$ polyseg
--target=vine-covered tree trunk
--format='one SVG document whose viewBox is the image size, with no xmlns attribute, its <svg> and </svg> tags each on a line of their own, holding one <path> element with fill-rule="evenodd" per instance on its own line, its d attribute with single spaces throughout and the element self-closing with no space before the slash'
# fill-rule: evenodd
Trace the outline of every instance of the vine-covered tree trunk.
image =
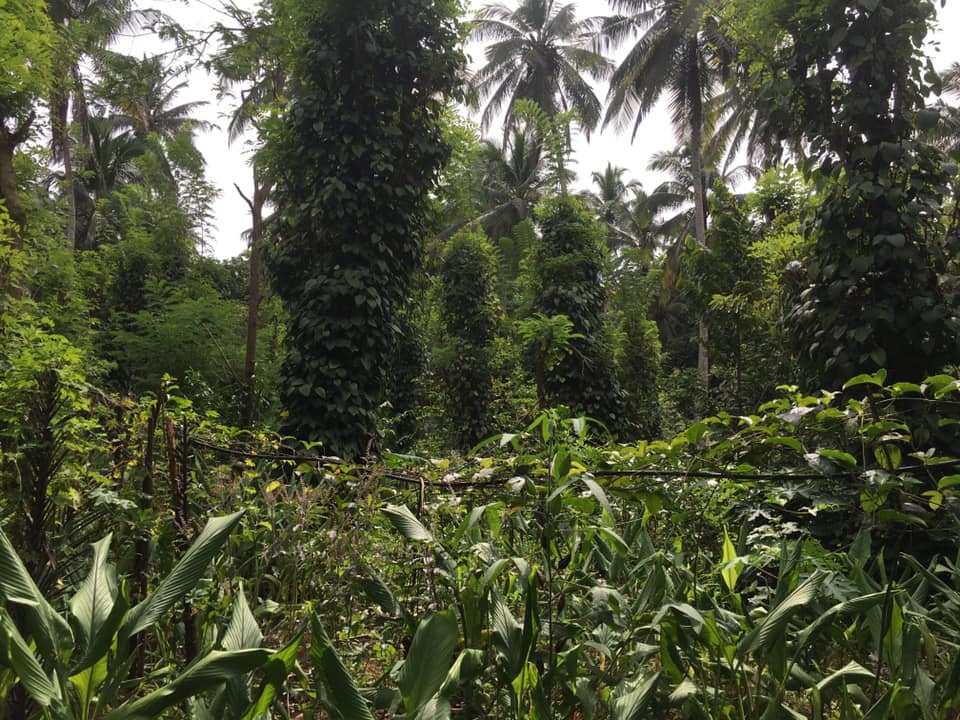
<svg viewBox="0 0 960 720">
<path fill-rule="evenodd" d="M 304 1 L 305 26 L 289 106 L 283 129 L 271 138 L 272 175 L 277 180 L 276 199 L 279 219 L 269 260 L 276 291 L 288 309 L 288 352 L 281 370 L 281 398 L 287 413 L 286 431 L 306 440 L 321 441 L 326 451 L 354 458 L 376 446 L 378 413 L 395 338 L 397 315 L 406 299 L 410 276 L 419 263 L 426 200 L 449 153 L 439 125 L 445 97 L 458 91 L 462 64 L 456 4 L 447 0 L 370 1 L 362 3 L 335 1 L 319 4 Z"/>
</svg>

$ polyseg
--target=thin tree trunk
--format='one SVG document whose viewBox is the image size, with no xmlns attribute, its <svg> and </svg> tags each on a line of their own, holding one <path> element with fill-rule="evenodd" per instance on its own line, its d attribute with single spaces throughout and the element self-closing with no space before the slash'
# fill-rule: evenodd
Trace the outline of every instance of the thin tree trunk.
<svg viewBox="0 0 960 720">
<path fill-rule="evenodd" d="M 76 249 L 77 214 L 76 209 L 76 201 L 72 163 L 72 154 L 71 141 L 69 135 L 69 125 L 64 122 L 60 136 L 62 145 L 61 150 L 64 167 L 65 190 L 67 199 L 67 212 L 65 233 L 67 247 L 72 250 Z"/>
<path fill-rule="evenodd" d="M 263 233 L 263 209 L 270 191 L 270 185 L 258 182 L 256 170 L 254 170 L 254 191 L 252 200 L 245 195 L 235 183 L 235 187 L 250 209 L 252 219 L 251 232 L 249 273 L 250 273 L 246 337 L 246 348 L 243 378 L 246 394 L 243 415 L 243 423 L 248 426 L 253 422 L 256 409 L 256 360 L 258 323 L 261 300 L 261 279 L 260 267 Z"/>
</svg>

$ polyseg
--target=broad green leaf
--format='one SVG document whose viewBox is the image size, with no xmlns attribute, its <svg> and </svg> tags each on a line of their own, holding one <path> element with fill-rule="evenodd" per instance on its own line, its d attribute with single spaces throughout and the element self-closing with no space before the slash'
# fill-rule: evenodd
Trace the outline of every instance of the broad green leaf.
<svg viewBox="0 0 960 720">
<path fill-rule="evenodd" d="M 346 720 L 375 720 L 367 703 L 361 695 L 353 679 L 346 670 L 314 613 L 311 617 L 311 642 L 310 655 L 321 681 L 328 693 L 337 712 Z"/>
<path fill-rule="evenodd" d="M 227 650 L 235 650 L 255 648 L 259 648 L 264 637 L 246 601 L 241 583 L 234 597 L 231 618 L 222 640 L 222 649 Z"/>
<path fill-rule="evenodd" d="M 741 573 L 743 564 L 739 559 L 735 548 L 728 534 L 726 527 L 724 527 L 723 532 L 724 537 L 722 551 L 722 557 L 721 576 L 725 584 L 730 592 L 734 592 L 737 581 Z"/>
<path fill-rule="evenodd" d="M 804 647 L 814 635 L 825 625 L 832 621 L 835 616 L 851 613 L 860 616 L 868 610 L 882 603 L 887 594 L 886 592 L 876 592 L 850 599 L 836 604 L 820 615 L 812 622 L 801 630 L 797 635 L 797 647 L 798 651 Z"/>
<path fill-rule="evenodd" d="M 436 697 L 431 699 L 426 703 L 412 716 L 413 720 L 449 720 L 452 716 L 452 710 L 448 699 L 444 697 Z"/>
<path fill-rule="evenodd" d="M 69 680 L 74 686 L 83 707 L 88 707 L 95 700 L 97 691 L 108 675 L 108 657 L 105 653 L 99 660 L 75 674 L 70 676 Z"/>
<path fill-rule="evenodd" d="M 582 475 L 581 479 L 601 506 L 604 511 L 607 522 L 614 523 L 616 519 L 606 494 L 601 486 L 595 480 L 591 475 Z"/>
<path fill-rule="evenodd" d="M 886 378 L 886 370 L 881 369 L 873 374 L 861 374 L 854 377 L 844 383 L 843 388 L 845 390 L 858 385 L 865 384 L 873 385 L 878 387 L 882 387 Z"/>
<path fill-rule="evenodd" d="M 303 629 L 285 646 L 271 656 L 263 669 L 264 678 L 256 699 L 241 720 L 255 720 L 260 716 L 267 713 L 280 689 L 285 685 L 288 676 L 294 667 L 304 635 Z"/>
<path fill-rule="evenodd" d="M 826 457 L 849 467 L 854 467 L 858 464 L 856 458 L 851 454 L 844 451 L 833 449 L 822 449 L 818 452 L 821 456 Z"/>
<path fill-rule="evenodd" d="M 498 593 L 493 592 L 491 596 L 491 625 L 494 647 L 507 677 L 511 680 L 519 674 L 522 669 L 527 657 L 527 649 L 523 644 L 523 627 L 515 618 L 503 600 Z"/>
<path fill-rule="evenodd" d="M 448 697 L 457 691 L 462 684 L 476 676 L 485 665 L 485 652 L 475 648 L 465 648 L 459 655 L 447 674 L 439 692 L 441 696 Z"/>
<path fill-rule="evenodd" d="M 761 442 L 765 445 L 783 445 L 801 453 L 803 452 L 803 447 L 801 443 L 797 438 L 786 436 L 776 436 L 763 439 Z"/>
<path fill-rule="evenodd" d="M 0 529 L 0 598 L 8 603 L 15 603 L 21 606 L 21 612 L 30 633 L 40 655 L 49 666 L 54 667 L 60 664 L 67 648 L 72 648 L 73 642 L 72 632 L 67 621 L 58 614 L 43 596 L 23 564 L 6 535 Z"/>
<path fill-rule="evenodd" d="M 614 691 L 611 703 L 611 720 L 644 720 L 647 716 L 645 709 L 655 695 L 657 683 L 660 677 L 660 671 L 646 677 L 642 676 L 633 681 L 620 686 Z"/>
<path fill-rule="evenodd" d="M 388 615 L 394 616 L 399 614 L 400 610 L 399 606 L 393 593 L 382 579 L 375 573 L 367 577 L 361 578 L 361 586 L 369 599 L 376 604 Z"/>
<path fill-rule="evenodd" d="M 117 585 L 114 568 L 107 566 L 106 558 L 113 535 L 109 535 L 93 545 L 93 558 L 88 575 L 70 601 L 70 612 L 77 621 L 79 647 L 86 651 L 107 621 L 112 611 L 117 593 Z"/>
<path fill-rule="evenodd" d="M 15 625 L 10 615 L 5 608 L 0 608 L 0 639 L 6 654 L 5 660 L 13 670 L 31 698 L 44 708 L 48 707 L 60 698 L 59 690 L 43 669 L 30 647 Z"/>
<path fill-rule="evenodd" d="M 210 519 L 199 536 L 166 578 L 162 580 L 155 590 L 133 608 L 128 614 L 123 633 L 130 638 L 153 624 L 182 597 L 193 588 L 206 572 L 211 562 L 226 541 L 229 535 L 239 522 L 243 514 L 243 510 L 229 515 Z"/>
<path fill-rule="evenodd" d="M 81 656 L 76 658 L 71 658 L 72 664 L 68 672 L 70 676 L 77 674 L 104 658 L 115 642 L 117 634 L 124 623 L 129 607 L 129 602 L 121 580 L 121 587 L 116 594 L 111 612 L 107 619 L 99 628 L 96 635 Z"/>
<path fill-rule="evenodd" d="M 824 577 L 822 573 L 816 572 L 808 578 L 781 602 L 750 632 L 742 638 L 738 645 L 738 654 L 743 655 L 767 650 L 772 642 L 776 641 L 780 634 L 786 627 L 794 613 L 812 601 Z"/>
<path fill-rule="evenodd" d="M 845 685 L 849 680 L 873 680 L 875 676 L 871 671 L 854 661 L 850 661 L 847 665 L 828 676 L 816 684 L 816 688 L 821 695 L 825 695 L 830 692 L 835 685 L 842 681 Z"/>
<path fill-rule="evenodd" d="M 394 526 L 403 536 L 409 540 L 417 542 L 433 542 L 433 535 L 425 528 L 406 506 L 400 506 L 388 504 L 383 511 Z"/>
<path fill-rule="evenodd" d="M 231 678 L 251 672 L 267 663 L 271 656 L 270 651 L 263 649 L 246 649 L 231 651 L 212 651 L 199 659 L 168 684 L 139 699 L 127 703 L 106 715 L 103 720 L 144 720 L 156 718 L 165 710 L 188 699 L 218 688 Z"/>
<path fill-rule="evenodd" d="M 672 707 L 681 705 L 690 699 L 696 697 L 699 693 L 699 689 L 695 683 L 688 678 L 684 678 L 671 693 L 668 699 L 668 704 Z"/>
<path fill-rule="evenodd" d="M 420 623 L 399 673 L 397 684 L 403 698 L 404 705 L 408 713 L 412 714 L 438 693 L 446 678 L 453 658 L 453 653 L 459 638 L 459 630 L 457 621 L 452 611 L 445 611 L 433 615 Z"/>
</svg>

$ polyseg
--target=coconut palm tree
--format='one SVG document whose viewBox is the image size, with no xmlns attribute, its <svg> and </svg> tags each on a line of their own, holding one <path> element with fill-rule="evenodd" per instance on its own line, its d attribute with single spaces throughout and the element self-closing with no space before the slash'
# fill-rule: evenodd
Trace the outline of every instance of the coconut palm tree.
<svg viewBox="0 0 960 720">
<path fill-rule="evenodd" d="M 76 245 L 78 249 L 88 249 L 96 246 L 100 211 L 99 201 L 106 200 L 123 185 L 141 179 L 134 160 L 148 151 L 148 145 L 129 131 L 118 131 L 112 118 L 93 116 L 89 118 L 90 145 L 80 157 L 74 187 L 77 210 L 77 232 Z"/>
<path fill-rule="evenodd" d="M 485 6 L 474 21 L 473 38 L 481 42 L 492 41 L 485 51 L 486 63 L 473 77 L 472 83 L 480 99 L 485 104 L 481 125 L 487 130 L 501 111 L 506 110 L 504 138 L 514 123 L 513 105 L 518 98 L 532 100 L 551 116 L 567 110 L 575 110 L 583 129 L 588 135 L 601 120 L 602 106 L 585 75 L 597 80 L 606 80 L 612 69 L 612 63 L 587 45 L 587 38 L 594 27 L 594 21 L 577 19 L 573 3 L 562 4 L 549 0 L 521 0 L 516 9 L 500 3 Z"/>
<path fill-rule="evenodd" d="M 166 63 L 161 56 L 144 57 L 140 59 L 115 53 L 101 55 L 99 64 L 104 76 L 97 88 L 98 93 L 117 111 L 113 118 L 118 128 L 130 128 L 138 138 L 145 139 L 152 132 L 169 142 L 187 125 L 204 131 L 213 127 L 212 123 L 197 119 L 195 114 L 198 109 L 209 104 L 205 101 L 194 101 L 176 104 L 176 97 L 189 84 L 185 81 L 174 83 L 182 72 Z"/>
<path fill-rule="evenodd" d="M 716 120 L 707 113 L 707 102 L 720 91 L 724 70 L 733 60 L 732 50 L 704 0 L 611 0 L 619 14 L 605 19 L 598 40 L 601 45 L 614 47 L 639 34 L 639 38 L 611 76 L 607 111 L 604 124 L 614 123 L 620 129 L 631 127 L 631 138 L 635 137 L 640 124 L 661 97 L 668 96 L 672 122 L 678 137 L 689 147 L 693 183 L 694 227 L 697 242 L 706 246 L 706 195 L 703 166 L 704 138 L 710 135 Z M 706 326 L 701 324 L 698 369 L 705 385 L 710 371 L 706 344 L 708 333 Z"/>
<path fill-rule="evenodd" d="M 60 34 L 55 60 L 54 82 L 51 91 L 50 103 L 51 143 L 54 160 L 63 162 L 68 208 L 66 224 L 67 245 L 74 247 L 76 239 L 76 208 L 74 204 L 72 142 L 70 130 L 70 117 L 79 125 L 81 142 L 86 145 L 90 142 L 89 117 L 83 73 L 81 69 L 85 60 L 93 59 L 113 42 L 123 30 L 138 27 L 143 23 L 163 19 L 162 15 L 156 11 L 135 9 L 133 0 L 50 0 L 47 4 L 48 15 Z"/>
</svg>

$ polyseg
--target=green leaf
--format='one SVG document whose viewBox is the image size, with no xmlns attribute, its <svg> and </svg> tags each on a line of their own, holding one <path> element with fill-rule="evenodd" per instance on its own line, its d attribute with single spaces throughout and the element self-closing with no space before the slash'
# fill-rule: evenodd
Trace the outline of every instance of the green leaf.
<svg viewBox="0 0 960 720">
<path fill-rule="evenodd" d="M 439 692 L 441 696 L 448 697 L 457 691 L 462 684 L 477 676 L 485 665 L 486 655 L 484 651 L 476 648 L 466 648 L 460 653 L 448 672 Z"/>
<path fill-rule="evenodd" d="M 416 542 L 433 542 L 433 535 L 425 528 L 406 506 L 400 506 L 389 504 L 382 510 L 394 526 L 406 539 Z"/>
<path fill-rule="evenodd" d="M 159 716 L 163 711 L 188 699 L 218 688 L 230 678 L 249 673 L 266 664 L 270 660 L 271 652 L 261 648 L 229 651 L 213 651 L 205 655 L 188 667 L 170 683 L 137 700 L 125 704 L 105 716 L 103 720 L 151 719 Z"/>
<path fill-rule="evenodd" d="M 842 681 L 846 684 L 849 680 L 874 680 L 874 674 L 855 661 L 850 661 L 847 665 L 828 676 L 816 684 L 816 688 L 821 694 L 825 695 L 836 685 Z"/>
<path fill-rule="evenodd" d="M 648 716 L 644 712 L 646 707 L 655 695 L 657 683 L 661 673 L 657 672 L 645 677 L 641 676 L 633 681 L 620 686 L 614 691 L 611 702 L 611 714 L 612 720 L 642 720 Z"/>
<path fill-rule="evenodd" d="M 411 715 L 438 693 L 447 676 L 453 655 L 459 636 L 459 631 L 457 621 L 452 611 L 445 611 L 433 615 L 420 623 L 414 636 L 409 650 L 400 670 L 397 683 L 407 711 Z"/>
<path fill-rule="evenodd" d="M 346 720 L 375 720 L 368 705 L 361 695 L 353 679 L 346 670 L 328 638 L 323 630 L 314 612 L 311 616 L 311 642 L 310 655 L 320 678 L 330 697 L 335 710 Z"/>
<path fill-rule="evenodd" d="M 443 697 L 434 697 L 426 703 L 412 716 L 414 720 L 449 720 L 452 716 L 452 709 L 448 700 Z"/>
<path fill-rule="evenodd" d="M 263 669 L 264 678 L 256 699 L 244 715 L 242 720 L 255 720 L 260 716 L 268 711 L 279 690 L 285 685 L 288 676 L 295 666 L 304 634 L 303 628 L 285 647 L 273 654 Z"/>
<path fill-rule="evenodd" d="M 887 374 L 885 369 L 879 369 L 876 373 L 870 374 L 861 374 L 854 377 L 844 383 L 843 388 L 845 390 L 858 385 L 865 384 L 873 385 L 882 388 Z"/>
<path fill-rule="evenodd" d="M 797 649 L 802 649 L 817 632 L 825 625 L 832 621 L 835 616 L 851 613 L 858 616 L 862 615 L 868 610 L 882 603 L 887 594 L 886 592 L 876 592 L 850 599 L 836 604 L 820 615 L 797 634 Z"/>
<path fill-rule="evenodd" d="M 113 536 L 109 534 L 104 538 L 93 545 L 93 558 L 88 575 L 70 601 L 70 612 L 77 621 L 79 647 L 86 652 L 111 615 L 117 593 L 117 585 L 114 568 L 107 566 L 106 557 Z"/>
<path fill-rule="evenodd" d="M 262 633 L 246 601 L 241 583 L 233 601 L 233 609 L 230 621 L 222 639 L 222 646 L 224 650 L 236 650 L 260 647 L 263 637 Z"/>
<path fill-rule="evenodd" d="M 856 467 L 857 463 L 856 458 L 849 453 L 840 450 L 832 449 L 821 449 L 819 452 L 820 455 L 850 467 Z"/>
<path fill-rule="evenodd" d="M 605 512 L 605 516 L 610 523 L 615 522 L 615 516 L 606 494 L 601 486 L 589 475 L 584 474 L 580 477 L 589 490 L 592 495 L 594 496 Z"/>
<path fill-rule="evenodd" d="M 823 573 L 818 571 L 809 577 L 772 610 L 757 626 L 741 639 L 737 647 L 737 651 L 741 656 L 759 651 L 766 651 L 785 629 L 794 613 L 812 601 L 824 577 Z"/>
<path fill-rule="evenodd" d="M 17 678 L 23 685 L 29 695 L 41 706 L 48 707 L 55 701 L 60 699 L 60 694 L 58 689 L 45 672 L 16 626 L 5 608 L 0 608 L 0 639 L 6 652 L 5 663 L 12 667 Z"/>
<path fill-rule="evenodd" d="M 803 452 L 803 447 L 800 441 L 794 437 L 782 436 L 764 438 L 761 442 L 766 445 L 782 445 L 790 448 L 798 452 Z"/>
<path fill-rule="evenodd" d="M 743 563 L 738 557 L 736 549 L 729 536 L 725 526 L 723 532 L 724 537 L 722 551 L 722 557 L 721 576 L 725 584 L 730 592 L 734 592 L 737 581 L 742 571 Z"/>
<path fill-rule="evenodd" d="M 73 646 L 73 637 L 69 625 L 44 598 L 5 534 L 0 529 L 0 600 L 20 605 L 29 632 L 37 646 L 37 650 L 48 666 L 56 667 L 60 664 L 67 649 Z"/>
<path fill-rule="evenodd" d="M 155 623 L 176 602 L 195 586 L 204 575 L 213 559 L 226 541 L 229 535 L 239 522 L 243 514 L 242 510 L 230 515 L 210 519 L 200 535 L 173 569 L 167 577 L 163 579 L 154 591 L 131 610 L 124 625 L 124 634 L 130 637 Z"/>
</svg>

